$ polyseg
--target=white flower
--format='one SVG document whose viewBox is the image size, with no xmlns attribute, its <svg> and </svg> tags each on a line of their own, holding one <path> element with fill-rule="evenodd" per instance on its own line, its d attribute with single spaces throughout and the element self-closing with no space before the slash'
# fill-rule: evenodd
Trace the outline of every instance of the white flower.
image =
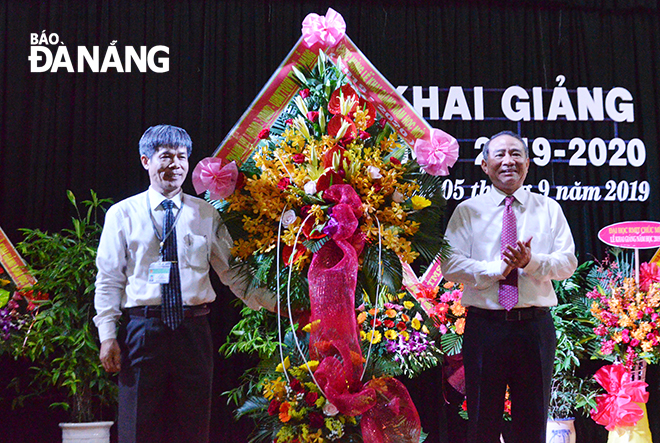
<svg viewBox="0 0 660 443">
<path fill-rule="evenodd" d="M 316 182 L 314 181 L 310 181 L 306 183 L 305 182 L 304 188 L 303 186 L 305 192 L 307 195 L 311 195 L 316 194 L 317 190 L 316 189 Z"/>
<path fill-rule="evenodd" d="M 281 222 L 284 227 L 287 228 L 297 219 L 297 215 L 293 209 L 287 211 L 282 215 Z"/>
<path fill-rule="evenodd" d="M 392 195 L 392 200 L 397 203 L 401 203 L 404 201 L 405 197 L 402 193 L 397 190 L 395 190 Z"/>
<path fill-rule="evenodd" d="M 376 180 L 374 179 L 379 179 L 383 177 L 381 173 L 379 168 L 374 166 L 369 166 L 368 168 L 367 166 L 367 171 L 371 179 Z"/>
<path fill-rule="evenodd" d="M 334 405 L 328 401 L 327 400 L 322 409 L 325 415 L 329 416 L 333 416 L 337 415 L 339 411 L 338 410 L 335 405 Z"/>
</svg>

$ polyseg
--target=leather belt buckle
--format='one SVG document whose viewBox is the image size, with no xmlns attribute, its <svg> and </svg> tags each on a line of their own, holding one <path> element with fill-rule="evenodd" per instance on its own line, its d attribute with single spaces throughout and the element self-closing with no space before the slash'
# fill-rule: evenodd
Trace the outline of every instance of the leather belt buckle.
<svg viewBox="0 0 660 443">
<path fill-rule="evenodd" d="M 513 309 L 509 311 L 505 311 L 505 321 L 520 321 L 532 318 L 533 312 L 527 310 L 521 309 Z"/>
</svg>

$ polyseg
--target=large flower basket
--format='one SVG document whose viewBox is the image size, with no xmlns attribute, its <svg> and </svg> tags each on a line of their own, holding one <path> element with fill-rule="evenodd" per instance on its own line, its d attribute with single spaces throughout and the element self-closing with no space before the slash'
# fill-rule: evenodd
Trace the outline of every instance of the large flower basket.
<svg viewBox="0 0 660 443">
<path fill-rule="evenodd" d="M 276 295 L 273 318 L 255 311 L 248 312 L 230 335 L 237 338 L 222 349 L 258 351 L 262 362 L 250 373 L 243 391 L 236 391 L 237 417 L 250 416 L 257 424 L 250 440 L 282 443 L 309 442 L 419 443 L 423 436 L 417 411 L 404 385 L 395 376 L 412 376 L 437 364 L 442 355 L 432 338 L 437 331 L 414 296 L 402 288 L 402 267 L 413 263 L 426 266 L 448 249 L 439 231 L 444 203 L 442 180 L 458 157 L 458 142 L 451 136 L 427 125 L 345 36 L 345 21 L 331 8 L 324 18 L 312 13 L 303 21 L 303 37 L 252 106 L 262 109 L 258 112 L 249 109 L 212 158 L 203 160 L 193 172 L 193 183 L 198 193 L 204 192 L 215 205 L 234 241 L 231 262 L 253 294 L 264 287 Z M 409 131 L 406 121 L 420 123 Z M 246 155 L 223 156 L 241 151 Z"/>
</svg>

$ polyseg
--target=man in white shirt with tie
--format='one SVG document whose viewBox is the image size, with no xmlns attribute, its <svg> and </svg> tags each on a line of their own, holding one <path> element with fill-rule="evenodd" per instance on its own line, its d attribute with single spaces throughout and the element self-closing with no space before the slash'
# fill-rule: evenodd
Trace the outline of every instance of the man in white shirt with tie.
<svg viewBox="0 0 660 443">
<path fill-rule="evenodd" d="M 268 291 L 253 290 L 247 293 L 244 282 L 229 268 L 230 249 L 233 242 L 216 209 L 203 200 L 183 193 L 181 188 L 188 173 L 188 160 L 193 143 L 185 130 L 168 124 L 148 128 L 139 142 L 140 161 L 151 179 L 149 189 L 114 205 L 108 210 L 98 250 L 95 301 L 96 315 L 94 319 L 101 341 L 100 360 L 107 372 L 119 372 L 119 442 L 208 442 L 214 348 L 206 315 L 216 296 L 210 282 L 209 271 L 212 266 L 224 283 L 249 306 L 255 309 L 264 306 L 273 310 L 275 301 Z"/>
<path fill-rule="evenodd" d="M 560 206 L 556 201 L 522 188 L 530 163 L 527 146 L 519 135 L 506 131 L 494 135 L 484 146 L 482 168 L 493 184 L 491 191 L 459 204 L 449 221 L 445 235 L 452 249 L 448 258 L 441 263 L 445 279 L 465 284 L 461 302 L 468 307 L 463 346 L 468 415 L 468 443 L 498 443 L 500 436 L 506 387 L 509 386 L 512 409 L 511 435 L 507 443 L 544 443 L 552 372 L 556 346 L 555 328 L 548 307 L 558 304 L 551 280 L 562 280 L 571 276 L 577 267 L 572 234 Z"/>
</svg>

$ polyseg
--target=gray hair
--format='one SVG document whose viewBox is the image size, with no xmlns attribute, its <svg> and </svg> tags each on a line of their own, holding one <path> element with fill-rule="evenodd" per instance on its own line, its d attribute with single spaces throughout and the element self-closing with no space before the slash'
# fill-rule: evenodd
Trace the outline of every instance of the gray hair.
<svg viewBox="0 0 660 443">
<path fill-rule="evenodd" d="M 173 148 L 184 147 L 187 149 L 187 155 L 190 156 L 192 149 L 192 142 L 189 135 L 184 129 L 170 125 L 159 125 L 148 128 L 142 136 L 139 142 L 139 154 L 151 159 L 154 153 L 161 147 L 169 147 Z"/>
<path fill-rule="evenodd" d="M 484 144 L 482 152 L 484 160 L 488 158 L 489 146 L 492 141 L 496 138 L 503 135 L 507 135 L 512 137 L 520 141 L 524 148 L 527 158 L 529 158 L 529 150 L 527 145 L 520 135 L 511 131 L 506 130 L 498 133 L 494 135 Z"/>
</svg>

